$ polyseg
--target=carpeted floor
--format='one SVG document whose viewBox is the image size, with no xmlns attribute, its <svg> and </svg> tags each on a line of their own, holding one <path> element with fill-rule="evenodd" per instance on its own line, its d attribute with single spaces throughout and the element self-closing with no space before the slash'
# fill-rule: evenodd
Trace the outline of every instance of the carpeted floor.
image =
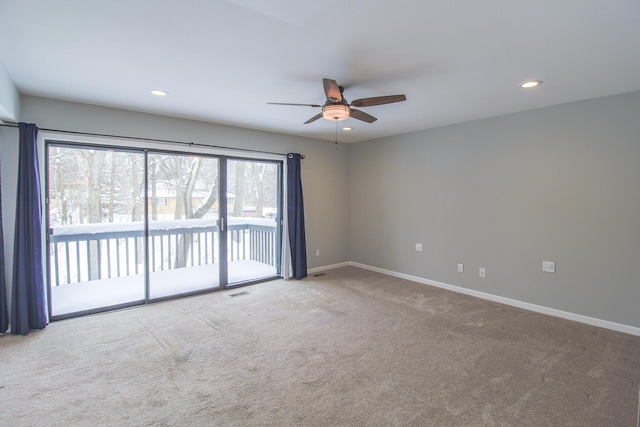
<svg viewBox="0 0 640 427">
<path fill-rule="evenodd" d="M 0 336 L 0 426 L 352 426 L 636 426 L 640 378 L 640 338 L 534 313 L 351 267 L 327 271 L 325 275 L 300 281 L 277 281 L 121 311 L 52 323 L 47 329 L 24 336 Z"/>
</svg>

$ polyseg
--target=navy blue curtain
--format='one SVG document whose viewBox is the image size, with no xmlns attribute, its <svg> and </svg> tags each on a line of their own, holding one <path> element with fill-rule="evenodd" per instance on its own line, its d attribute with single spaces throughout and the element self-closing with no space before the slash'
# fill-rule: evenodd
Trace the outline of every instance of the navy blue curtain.
<svg viewBox="0 0 640 427">
<path fill-rule="evenodd" d="M 1 179 L 0 177 L 0 333 L 6 332 L 8 328 L 8 310 L 6 288 L 5 273 L 4 250 L 4 243 L 2 213 L 2 202 Z"/>
<path fill-rule="evenodd" d="M 288 231 L 290 244 L 293 274 L 296 279 L 301 279 L 307 276 L 307 266 L 306 245 L 304 215 L 303 196 L 301 174 L 301 161 L 302 155 L 291 153 L 287 157 L 287 199 Z"/>
<path fill-rule="evenodd" d="M 11 333 L 25 335 L 32 329 L 43 329 L 47 324 L 42 245 L 42 213 L 40 183 L 37 149 L 37 127 L 33 124 L 19 123 L 19 145 L 18 182 L 16 209 L 16 217 L 12 293 L 11 318 Z"/>
</svg>

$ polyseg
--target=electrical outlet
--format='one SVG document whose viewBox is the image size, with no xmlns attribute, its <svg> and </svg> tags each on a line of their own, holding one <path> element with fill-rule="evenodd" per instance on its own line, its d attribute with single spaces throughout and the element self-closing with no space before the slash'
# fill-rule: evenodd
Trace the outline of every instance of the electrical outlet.
<svg viewBox="0 0 640 427">
<path fill-rule="evenodd" d="M 416 251 L 418 252 L 422 252 L 423 250 L 423 245 L 420 243 L 416 243 L 415 248 Z"/>
<path fill-rule="evenodd" d="M 482 278 L 486 278 L 486 271 L 484 267 L 480 267 L 479 270 L 479 277 Z"/>
<path fill-rule="evenodd" d="M 457 271 L 460 273 L 464 272 L 464 267 L 463 263 L 458 263 L 457 266 Z"/>
<path fill-rule="evenodd" d="M 318 248 L 316 248 L 315 253 L 316 256 L 320 256 L 320 249 Z"/>
<path fill-rule="evenodd" d="M 549 261 L 543 261 L 542 264 L 542 268 L 543 272 L 554 273 L 555 273 L 555 262 Z"/>
</svg>

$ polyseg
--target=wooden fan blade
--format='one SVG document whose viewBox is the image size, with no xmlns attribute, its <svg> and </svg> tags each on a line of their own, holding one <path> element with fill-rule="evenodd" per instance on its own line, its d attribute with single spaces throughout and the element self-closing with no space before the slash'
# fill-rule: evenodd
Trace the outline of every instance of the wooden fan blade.
<svg viewBox="0 0 640 427">
<path fill-rule="evenodd" d="M 377 120 L 378 119 L 364 112 L 352 108 L 350 111 L 350 117 L 369 123 L 371 123 Z"/>
<path fill-rule="evenodd" d="M 324 90 L 327 98 L 334 102 L 342 102 L 342 95 L 339 86 L 335 80 L 323 78 L 323 82 Z"/>
<path fill-rule="evenodd" d="M 372 97 L 355 100 L 350 104 L 357 107 L 367 107 L 380 105 L 398 102 L 405 101 L 407 97 L 404 95 L 393 95 L 389 96 Z"/>
<path fill-rule="evenodd" d="M 307 104 L 287 103 L 281 103 L 271 102 L 267 102 L 268 105 L 276 105 L 295 106 L 299 106 L 318 107 L 322 107 L 321 105 L 315 104 Z"/>
<path fill-rule="evenodd" d="M 303 124 L 308 124 L 313 122 L 319 119 L 323 116 L 322 113 L 319 113 L 308 120 Z"/>
</svg>

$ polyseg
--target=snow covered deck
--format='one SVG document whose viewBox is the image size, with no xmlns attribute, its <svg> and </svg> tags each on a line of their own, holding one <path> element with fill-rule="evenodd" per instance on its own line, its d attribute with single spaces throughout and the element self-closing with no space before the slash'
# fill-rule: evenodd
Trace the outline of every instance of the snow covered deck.
<svg viewBox="0 0 640 427">
<path fill-rule="evenodd" d="M 129 303 L 144 300 L 145 287 L 143 274 L 134 275 L 74 283 L 51 287 L 51 293 L 53 310 L 52 315 L 57 316 L 83 311 Z M 219 288 L 219 264 L 206 265 L 154 272 L 150 273 L 150 299 L 161 298 L 210 289 Z M 255 280 L 277 276 L 276 268 L 267 264 L 249 260 L 231 261 L 228 266 L 229 284 L 238 283 L 250 280 Z"/>
<path fill-rule="evenodd" d="M 228 283 L 232 284 L 277 276 L 280 257 L 276 218 L 230 218 L 225 242 L 220 242 L 220 233 L 216 218 L 205 219 L 150 221 L 146 232 L 142 222 L 85 224 L 52 227 L 49 234 L 49 242 L 52 315 L 57 316 L 145 300 L 145 267 L 149 265 L 149 300 L 219 288 L 219 263 L 226 259 L 228 267 Z M 226 242 L 226 257 L 220 257 L 221 244 Z"/>
</svg>

